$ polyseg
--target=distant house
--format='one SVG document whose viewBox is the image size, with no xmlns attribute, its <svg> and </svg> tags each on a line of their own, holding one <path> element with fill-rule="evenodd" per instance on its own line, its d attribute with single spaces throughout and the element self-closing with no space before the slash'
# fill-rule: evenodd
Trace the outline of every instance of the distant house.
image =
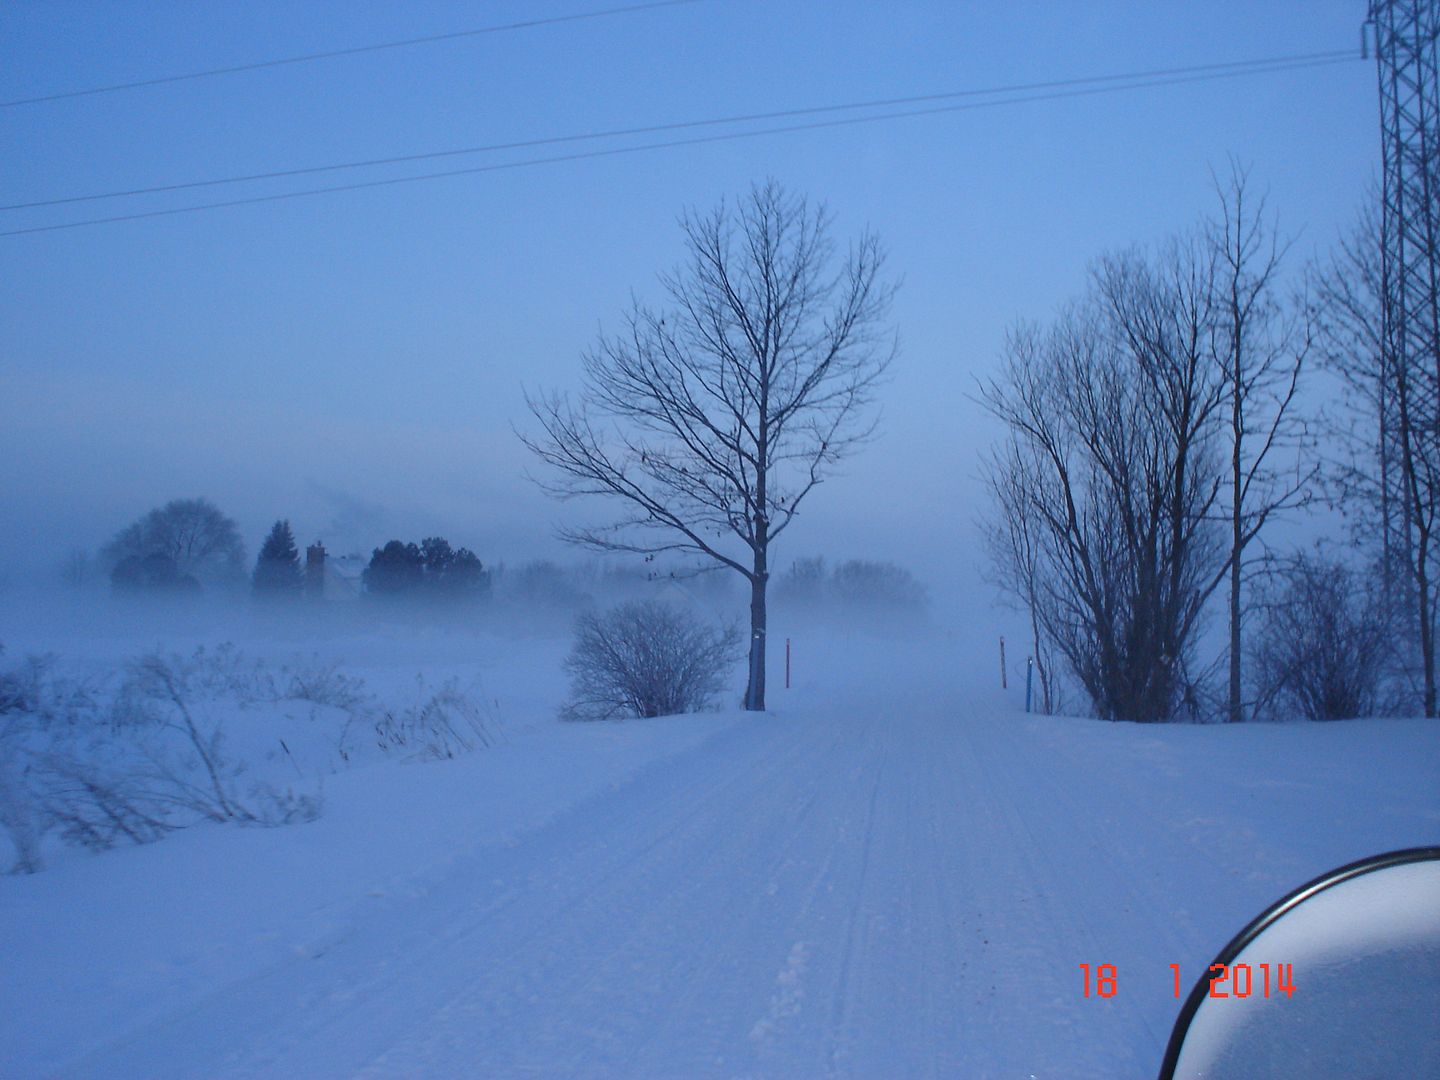
<svg viewBox="0 0 1440 1080">
<path fill-rule="evenodd" d="M 368 563 L 368 558 L 358 553 L 352 553 L 327 560 L 326 589 L 335 599 L 356 599 L 363 593 L 362 575 Z"/>
<path fill-rule="evenodd" d="M 362 574 L 369 562 L 363 555 L 356 553 L 339 556 L 330 556 L 319 540 L 306 550 L 305 585 L 307 594 L 327 602 L 345 602 L 359 599 L 363 592 Z"/>
</svg>

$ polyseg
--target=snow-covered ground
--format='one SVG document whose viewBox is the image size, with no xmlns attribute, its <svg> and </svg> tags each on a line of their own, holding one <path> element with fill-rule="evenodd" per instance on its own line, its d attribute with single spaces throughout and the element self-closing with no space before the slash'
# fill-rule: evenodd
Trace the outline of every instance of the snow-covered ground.
<svg viewBox="0 0 1440 1080">
<path fill-rule="evenodd" d="M 564 640 L 496 629 L 287 630 L 249 625 L 239 640 L 246 654 L 279 662 L 296 654 L 337 658 L 375 687 L 455 676 L 482 685 L 502 735 L 499 745 L 443 762 L 362 761 L 326 776 L 321 819 L 277 829 L 197 825 L 152 844 L 96 854 L 48 849 L 43 873 L 0 877 L 0 1076 L 143 1077 L 987 1077 L 1068 1079 L 1153 1076 L 1178 1007 L 1169 964 L 1180 963 L 1187 986 L 1235 931 L 1276 897 L 1328 868 L 1376 851 L 1440 842 L 1440 725 L 1414 720 L 1225 727 L 1139 726 L 1024 715 L 1022 688 L 995 689 L 993 656 L 968 636 L 939 633 L 925 643 L 864 634 L 796 637 L 796 688 L 783 690 L 778 627 L 769 715 L 724 713 L 612 725 L 554 723 Z M 9 658 L 44 649 L 100 665 L 152 646 L 186 649 L 227 640 L 215 626 L 80 628 L 56 616 L 0 625 Z M 1081 965 L 1115 964 L 1120 981 L 1114 998 L 1084 997 Z"/>
</svg>

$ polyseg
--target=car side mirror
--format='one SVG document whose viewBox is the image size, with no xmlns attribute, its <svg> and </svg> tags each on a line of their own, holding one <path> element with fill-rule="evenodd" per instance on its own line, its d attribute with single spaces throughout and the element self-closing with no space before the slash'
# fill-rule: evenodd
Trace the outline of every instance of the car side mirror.
<svg viewBox="0 0 1440 1080">
<path fill-rule="evenodd" d="M 1288 1078 L 1363 1080 L 1372 1077 L 1440 1077 L 1440 846 L 1393 852 L 1343 866 L 1301 887 L 1265 911 L 1229 943 L 1192 990 L 1179 1015 L 1161 1067 L 1160 1080 L 1210 1080 Z"/>
</svg>

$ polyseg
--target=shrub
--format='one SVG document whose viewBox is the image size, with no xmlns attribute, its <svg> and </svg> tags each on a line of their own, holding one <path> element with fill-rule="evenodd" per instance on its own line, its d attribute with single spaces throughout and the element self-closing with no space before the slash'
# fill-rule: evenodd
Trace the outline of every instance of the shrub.
<svg viewBox="0 0 1440 1080">
<path fill-rule="evenodd" d="M 434 692 L 429 691 L 422 679 L 417 678 L 417 704 L 402 708 L 384 710 L 373 724 L 378 746 L 382 752 L 398 751 L 411 758 L 441 760 L 450 759 L 476 748 L 493 746 L 497 738 L 483 707 L 469 695 L 461 691 L 452 679 Z"/>
<path fill-rule="evenodd" d="M 295 700 L 300 700 L 349 712 L 361 711 L 369 700 L 363 678 L 342 673 L 336 661 L 323 661 L 316 657 L 312 663 L 282 667 L 282 674 L 289 677 L 277 685 L 276 696 Z"/>
<path fill-rule="evenodd" d="M 0 714 L 11 712 L 29 711 L 32 707 L 33 688 L 28 685 L 28 680 L 20 672 L 0 669 Z M 4 645 L 0 642 L 0 658 L 4 653 Z"/>
<path fill-rule="evenodd" d="M 0 709 L 0 834 L 8 838 L 14 851 L 14 865 L 9 867 L 0 863 L 0 872 L 32 873 L 44 866 L 39 847 L 47 826 L 35 807 L 23 731 L 14 718 L 2 714 L 10 710 Z M 0 674 L 0 686 L 4 681 L 5 675 Z"/>
<path fill-rule="evenodd" d="M 1264 600 L 1252 661 L 1259 692 L 1256 711 L 1258 715 L 1300 716 L 1313 720 L 1333 720 L 1372 715 L 1376 710 L 1383 680 L 1389 621 L 1378 590 L 1340 563 L 1302 555 L 1289 563 L 1271 586 Z"/>
<path fill-rule="evenodd" d="M 584 613 L 577 619 L 575 644 L 564 665 L 571 678 L 571 697 L 561 714 L 567 720 L 603 720 L 627 717 L 652 717 L 698 711 L 707 707 L 723 687 L 725 674 L 739 657 L 740 635 L 734 626 L 721 630 L 703 623 L 685 609 L 652 601 L 627 602 L 604 613 Z"/>
</svg>

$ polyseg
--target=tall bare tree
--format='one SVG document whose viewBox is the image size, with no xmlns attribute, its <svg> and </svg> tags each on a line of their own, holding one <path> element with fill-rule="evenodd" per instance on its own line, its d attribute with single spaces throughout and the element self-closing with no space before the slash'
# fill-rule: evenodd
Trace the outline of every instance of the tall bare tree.
<svg viewBox="0 0 1440 1080">
<path fill-rule="evenodd" d="M 1150 258 L 1134 252 L 1102 260 L 1095 268 L 1088 296 L 1061 314 L 1049 330 L 1023 329 L 1010 336 L 1000 377 L 981 385 L 980 400 L 1008 429 L 1008 445 L 992 459 L 991 486 L 1003 492 L 996 513 L 1026 518 L 1024 524 L 996 523 L 999 530 L 1029 529 L 1029 544 L 1001 544 L 1002 553 L 1036 553 L 1033 567 L 1011 567 L 1012 580 L 1028 581 L 1039 624 L 1104 718 L 1151 722 L 1170 718 L 1187 695 L 1186 663 L 1205 601 L 1224 577 L 1225 551 L 1215 514 L 1224 478 L 1217 441 L 1224 386 L 1210 354 L 1215 315 L 1215 257 L 1209 246 L 1192 238 Z"/>
<path fill-rule="evenodd" d="M 127 560 L 162 558 L 179 574 L 217 581 L 239 581 L 243 574 L 243 543 L 236 523 L 205 498 L 173 500 L 161 507 L 154 509 L 118 533 L 101 551 L 102 561 L 112 568 Z"/>
<path fill-rule="evenodd" d="M 1380 574 L 1386 597 L 1393 603 L 1406 575 L 1404 499 L 1400 484 L 1399 451 L 1395 444 L 1396 423 L 1394 393 L 1385 365 L 1378 209 L 1378 199 L 1366 205 L 1355 227 L 1339 241 L 1329 260 L 1317 267 L 1309 290 L 1320 365 L 1342 381 L 1343 390 L 1324 419 L 1331 456 L 1325 477 L 1333 505 L 1343 513 L 1358 544 L 1368 547 L 1378 542 Z"/>
<path fill-rule="evenodd" d="M 1212 340 L 1226 400 L 1224 408 L 1229 456 L 1226 499 L 1230 541 L 1228 561 L 1228 625 L 1229 637 L 1227 719 L 1234 723 L 1244 719 L 1242 688 L 1242 594 L 1246 551 L 1276 514 L 1306 503 L 1319 470 L 1318 461 L 1301 462 L 1295 454 L 1309 445 L 1309 432 L 1294 408 L 1296 392 L 1311 349 L 1310 325 L 1303 306 L 1286 303 L 1279 295 L 1279 279 L 1286 250 L 1267 214 L 1264 198 L 1252 195 L 1245 170 L 1233 164 L 1227 182 L 1215 181 L 1220 213 L 1206 227 L 1205 236 L 1215 255 L 1215 326 Z"/>
<path fill-rule="evenodd" d="M 555 476 L 542 484 L 557 497 L 609 496 L 626 506 L 622 516 L 606 524 L 564 531 L 564 538 L 593 549 L 650 554 L 686 552 L 742 575 L 750 584 L 750 634 L 746 709 L 765 709 L 766 592 L 772 543 L 791 525 L 803 501 L 839 461 L 871 435 L 873 389 L 895 354 L 896 339 L 885 323 L 894 288 L 879 278 L 884 257 L 877 239 L 867 232 L 840 257 L 831 238 L 828 212 L 770 182 L 706 215 L 688 213 L 680 219 L 689 258 L 679 269 L 660 278 L 669 302 L 662 311 L 634 303 L 619 335 L 603 337 L 584 357 L 585 386 L 577 404 L 554 393 L 528 400 L 542 433 L 521 438 Z"/>
<path fill-rule="evenodd" d="M 1387 602 L 1404 610 L 1411 674 L 1418 670 L 1420 704 L 1427 716 L 1437 715 L 1436 621 L 1440 603 L 1440 396 L 1440 377 L 1433 357 L 1408 357 L 1395 346 L 1394 317 L 1385 315 L 1392 302 L 1383 274 L 1379 212 L 1368 208 L 1352 235 L 1342 241 L 1330 262 L 1317 276 L 1316 297 L 1323 360 L 1345 385 L 1332 426 L 1343 455 L 1334 465 L 1331 478 L 1338 502 L 1347 510 L 1358 535 L 1372 541 L 1378 537 Z"/>
</svg>

